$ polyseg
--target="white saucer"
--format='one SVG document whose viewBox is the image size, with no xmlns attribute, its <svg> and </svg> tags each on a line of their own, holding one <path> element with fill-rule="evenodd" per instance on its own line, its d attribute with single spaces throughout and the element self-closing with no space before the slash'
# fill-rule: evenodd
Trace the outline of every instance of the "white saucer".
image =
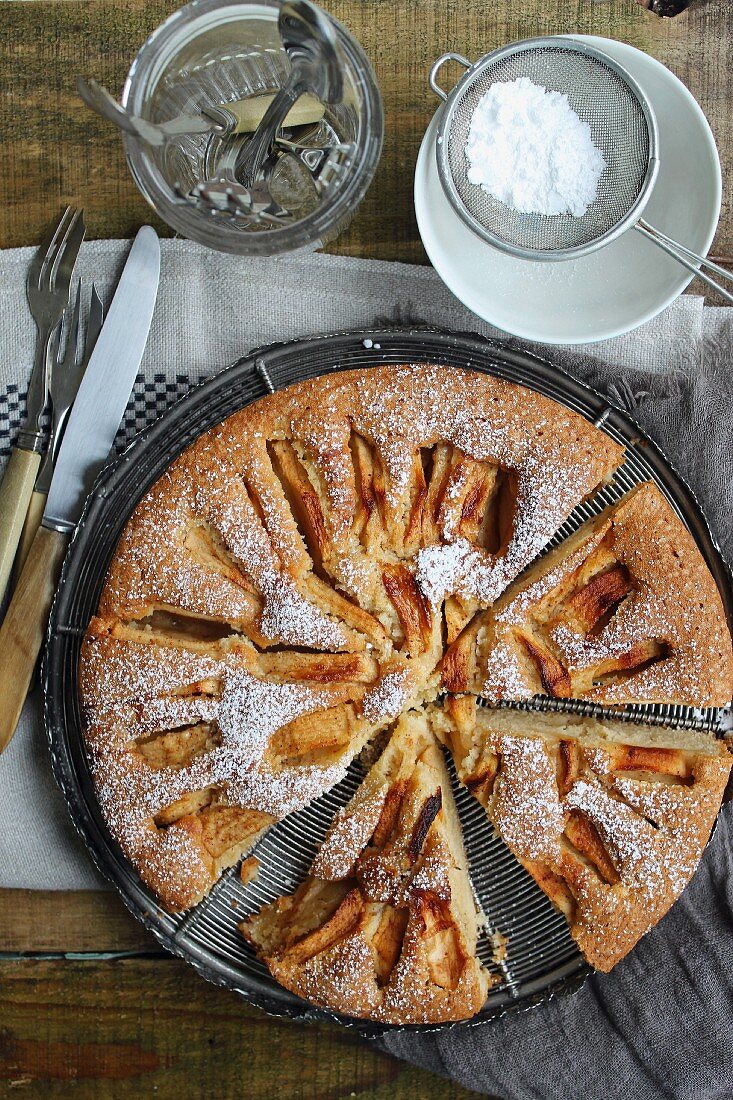
<svg viewBox="0 0 733 1100">
<path fill-rule="evenodd" d="M 416 165 L 414 197 L 419 232 L 430 260 L 447 286 L 467 308 L 497 328 L 529 340 L 553 344 L 594 342 L 620 335 L 651 319 L 673 301 L 691 281 L 692 275 L 632 228 L 606 247 L 577 260 L 541 263 L 512 258 L 478 238 L 455 213 L 443 191 L 437 171 L 435 149 L 439 110 L 426 131 Z M 574 36 L 594 44 L 626 67 L 648 96 L 658 120 L 660 168 L 657 181 L 643 215 L 646 221 L 703 255 L 708 252 L 717 225 L 721 202 L 721 172 L 715 141 L 701 109 L 687 88 L 665 66 L 641 51 L 626 44 L 593 36 Z"/>
</svg>

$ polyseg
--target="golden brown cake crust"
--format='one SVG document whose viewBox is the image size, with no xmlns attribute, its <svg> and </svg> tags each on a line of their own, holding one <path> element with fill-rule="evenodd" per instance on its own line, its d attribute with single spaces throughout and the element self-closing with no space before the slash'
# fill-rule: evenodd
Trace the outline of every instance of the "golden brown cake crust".
<svg viewBox="0 0 733 1100">
<path fill-rule="evenodd" d="M 717 814 L 733 762 L 725 746 L 706 737 L 686 738 L 684 733 L 559 714 L 539 714 L 476 707 L 475 697 L 454 697 L 444 711 L 433 712 L 433 726 L 452 750 L 458 774 L 485 808 L 492 823 L 517 858 L 567 918 L 574 939 L 590 964 L 601 971 L 609 971 L 672 906 L 696 869 Z"/>
<path fill-rule="evenodd" d="M 456 646 L 462 653 L 446 659 L 448 687 L 467 686 L 493 701 L 524 698 L 539 694 L 585 699 L 607 705 L 635 702 L 671 702 L 703 707 L 728 705 L 733 695 L 733 649 L 720 594 L 695 541 L 654 484 L 645 482 L 586 525 L 535 565 L 498 600 L 482 621 L 473 623 L 474 637 Z"/>
</svg>

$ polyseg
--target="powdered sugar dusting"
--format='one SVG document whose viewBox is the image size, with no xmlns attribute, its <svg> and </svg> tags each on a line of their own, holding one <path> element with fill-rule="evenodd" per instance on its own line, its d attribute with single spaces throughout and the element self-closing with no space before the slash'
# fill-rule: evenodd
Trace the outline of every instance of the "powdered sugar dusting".
<svg viewBox="0 0 733 1100">
<path fill-rule="evenodd" d="M 398 717 L 406 709 L 414 690 L 414 674 L 410 668 L 400 668 L 386 673 L 375 686 L 366 693 L 362 702 L 362 713 L 369 722 L 379 722 Z"/>
<path fill-rule="evenodd" d="M 629 807 L 607 794 L 600 785 L 581 780 L 575 784 L 565 799 L 565 806 L 582 811 L 592 820 L 622 873 L 624 880 L 631 888 L 639 890 L 651 899 L 665 889 L 665 875 L 655 829 Z M 666 870 L 672 870 L 669 863 Z"/>
<path fill-rule="evenodd" d="M 493 645 L 486 656 L 481 670 L 482 676 L 481 695 L 488 699 L 523 699 L 533 694 L 533 684 L 523 670 L 519 662 L 514 648 L 501 639 Z"/>
<path fill-rule="evenodd" d="M 386 794 L 386 787 L 367 799 L 355 799 L 337 814 L 322 845 L 319 849 L 310 872 L 316 877 L 328 880 L 337 880 L 347 878 L 352 872 L 355 861 L 367 845 L 377 825 Z"/>
<path fill-rule="evenodd" d="M 175 720 L 192 716 L 191 709 L 217 722 L 221 743 L 184 766 L 149 769 L 137 755 L 122 747 L 98 741 L 94 755 L 95 775 L 99 799 L 115 837 L 130 853 L 143 852 L 149 865 L 162 875 L 165 847 L 157 848 L 151 837 L 160 836 L 160 845 L 171 844 L 164 839 L 167 831 L 151 832 L 150 818 L 191 792 L 215 788 L 229 804 L 255 809 L 278 818 L 304 805 L 342 779 L 353 752 L 326 766 L 310 765 L 277 771 L 265 757 L 271 735 L 300 716 L 327 708 L 339 700 L 338 692 L 318 691 L 307 685 L 270 683 L 255 677 L 243 669 L 227 669 L 223 676 L 221 697 L 206 699 L 204 708 L 190 700 L 162 700 L 153 707 L 155 719 Z M 149 729 L 152 721 L 146 717 L 141 728 Z M 362 747 L 358 739 L 352 752 Z M 189 856 L 194 859 L 195 845 Z"/>
<path fill-rule="evenodd" d="M 343 628 L 302 596 L 293 585 L 286 584 L 280 579 L 265 591 L 265 603 L 260 621 L 260 627 L 264 636 L 279 639 L 286 643 L 328 650 L 342 648 L 348 639 Z"/>
<path fill-rule="evenodd" d="M 272 734 L 300 716 L 328 707 L 331 698 L 325 693 L 316 691 L 304 684 L 272 683 L 254 677 L 241 669 L 228 674 L 224 681 L 224 688 L 217 715 L 219 728 L 222 735 L 222 757 L 232 746 L 233 750 L 231 764 L 233 774 L 243 766 L 249 766 L 262 757 Z"/>
<path fill-rule="evenodd" d="M 565 822 L 555 780 L 554 765 L 543 742 L 539 739 L 504 736 L 501 740 L 502 767 L 496 786 L 496 807 L 494 823 L 510 846 L 521 859 L 547 859 L 557 854 Z"/>
<path fill-rule="evenodd" d="M 358 741 L 336 761 L 326 765 L 293 765 L 283 769 L 276 769 L 266 759 L 259 762 L 248 772 L 238 772 L 227 781 L 225 787 L 228 799 L 236 804 L 254 807 L 279 819 L 304 807 L 340 782 L 345 776 L 352 757 L 362 745 Z"/>
<path fill-rule="evenodd" d="M 415 576 L 418 584 L 433 608 L 437 608 L 446 597 L 457 592 L 473 564 L 478 565 L 480 560 L 477 552 L 465 538 L 458 538 L 453 542 L 434 545 L 419 550 L 416 556 Z"/>
</svg>

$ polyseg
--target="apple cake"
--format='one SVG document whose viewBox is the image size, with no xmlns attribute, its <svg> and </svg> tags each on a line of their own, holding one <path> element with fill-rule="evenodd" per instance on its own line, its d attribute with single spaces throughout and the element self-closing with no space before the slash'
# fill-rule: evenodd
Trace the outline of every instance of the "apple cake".
<svg viewBox="0 0 733 1100">
<path fill-rule="evenodd" d="M 476 706 L 476 696 L 454 696 L 431 714 L 431 726 L 451 751 L 459 777 L 485 809 L 492 824 L 520 862 L 567 919 L 574 939 L 590 965 L 608 972 L 671 907 L 696 869 L 719 809 L 733 760 L 724 744 L 705 735 L 555 713 L 532 713 Z"/>
<path fill-rule="evenodd" d="M 733 653 L 720 593 L 693 539 L 654 483 L 642 483 L 580 528 L 531 567 L 488 610 L 476 616 L 446 654 L 443 664 L 443 686 L 453 693 L 469 689 L 492 701 L 524 699 L 539 694 L 611 704 L 639 702 L 686 703 L 696 706 L 726 706 L 730 700 L 733 677 Z"/>
<path fill-rule="evenodd" d="M 399 719 L 386 747 L 349 804 L 339 812 L 316 855 L 308 877 L 293 895 L 279 898 L 243 922 L 242 930 L 278 981 L 288 989 L 321 1006 L 351 1015 L 391 1023 L 435 1023 L 472 1017 L 483 1005 L 489 987 L 497 981 L 475 958 L 480 919 L 470 883 L 462 835 L 445 763 L 425 715 L 410 711 Z"/>
<path fill-rule="evenodd" d="M 622 447 L 582 417 L 534 391 L 485 375 L 438 365 L 410 364 L 341 372 L 292 385 L 237 412 L 193 443 L 142 498 L 124 529 L 82 646 L 79 677 L 89 758 L 100 805 L 112 834 L 143 880 L 170 911 L 184 910 L 204 898 L 224 869 L 243 858 L 268 828 L 338 784 L 363 749 L 397 733 L 402 715 L 421 727 L 442 693 L 475 693 L 499 701 L 536 695 L 588 698 L 609 706 L 657 699 L 707 706 L 728 702 L 733 692 L 733 656 L 720 595 L 692 538 L 653 485 L 640 486 L 545 556 L 539 557 L 572 512 L 611 482 L 624 457 Z M 359 1004 L 344 1001 L 342 1009 L 398 1020 L 400 1009 L 384 990 L 433 966 L 423 949 L 428 918 L 414 896 L 405 904 L 366 895 L 363 881 L 341 893 L 351 874 L 329 879 L 319 864 L 303 894 L 332 919 L 346 898 L 376 967 Z M 444 778 L 439 781 L 445 812 L 434 830 L 462 882 L 448 908 L 457 940 L 472 958 L 475 936 L 464 897 L 468 875 Z M 474 970 L 470 992 L 436 991 L 428 1012 L 449 1020 L 474 1009 L 483 978 Z M 279 973 L 335 1009 L 337 993 L 314 992 L 312 972 L 327 980 L 327 967 L 314 964 Z M 295 944 L 292 921 L 281 929 L 262 953 L 274 960 Z M 408 954 L 387 971 L 378 944 L 392 937 Z M 432 741 L 420 759 L 426 782 L 441 771 Z M 397 909 L 381 932 L 374 905 Z M 384 877 L 387 854 L 371 852 Z M 418 1012 L 403 995 L 404 1014 Z"/>
</svg>

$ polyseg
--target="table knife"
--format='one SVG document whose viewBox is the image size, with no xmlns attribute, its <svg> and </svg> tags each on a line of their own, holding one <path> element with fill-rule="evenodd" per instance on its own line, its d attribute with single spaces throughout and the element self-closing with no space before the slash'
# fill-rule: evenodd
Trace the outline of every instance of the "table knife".
<svg viewBox="0 0 733 1100">
<path fill-rule="evenodd" d="M 0 630 L 0 753 L 13 736 L 32 677 L 44 634 L 67 543 L 81 515 L 88 494 L 99 471 L 105 465 L 129 397 L 147 341 L 159 281 L 160 251 L 158 238 L 152 227 L 145 226 L 137 234 L 105 321 L 88 364 L 66 426 L 53 473 L 43 517 Z"/>
</svg>

